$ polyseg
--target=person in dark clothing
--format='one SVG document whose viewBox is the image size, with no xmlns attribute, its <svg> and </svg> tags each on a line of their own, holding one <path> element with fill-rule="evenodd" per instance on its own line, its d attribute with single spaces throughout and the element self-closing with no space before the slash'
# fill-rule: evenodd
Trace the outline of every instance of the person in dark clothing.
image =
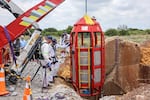
<svg viewBox="0 0 150 100">
<path fill-rule="evenodd" d="M 15 40 L 13 44 L 14 50 L 15 55 L 18 56 L 20 55 L 20 39 L 19 38 Z"/>
</svg>

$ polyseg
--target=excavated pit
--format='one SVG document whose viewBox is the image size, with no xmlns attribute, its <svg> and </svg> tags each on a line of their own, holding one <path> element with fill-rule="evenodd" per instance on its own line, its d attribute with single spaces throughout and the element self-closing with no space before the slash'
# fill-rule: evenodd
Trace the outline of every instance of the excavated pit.
<svg viewBox="0 0 150 100">
<path fill-rule="evenodd" d="M 150 43 L 149 41 L 142 44 L 138 44 L 134 42 L 128 41 L 123 40 L 117 37 L 112 37 L 114 38 L 107 38 L 106 41 L 106 52 L 105 56 L 106 70 L 105 84 L 104 84 L 102 93 L 106 96 L 113 96 L 114 99 L 109 99 L 111 100 L 148 100 L 149 96 L 150 98 L 149 86 L 150 80 Z M 60 65 L 60 68 L 58 74 L 60 76 L 64 78 L 55 78 L 55 84 L 53 89 L 51 90 L 47 90 L 47 93 L 41 93 L 42 79 L 42 75 L 43 71 L 41 67 L 37 74 L 32 83 L 32 92 L 34 99 L 35 100 L 40 97 L 54 97 L 55 94 L 57 89 L 60 89 L 65 88 L 70 89 L 66 91 L 71 91 L 74 95 L 71 97 L 76 99 L 74 100 L 84 100 L 84 99 L 80 97 L 78 93 L 76 92 L 71 84 L 66 82 L 64 79 L 69 79 L 70 77 L 70 58 L 68 55 L 65 60 L 63 64 Z M 17 96 L 10 96 L 0 97 L 0 100 L 20 100 L 21 97 L 22 99 L 25 83 L 24 81 L 20 81 L 19 83 L 18 81 L 17 87 L 15 91 L 16 92 L 18 93 Z M 29 75 L 33 76 L 33 75 L 36 71 L 39 65 L 39 62 L 30 62 L 27 66 L 22 75 L 23 76 Z M 96 99 L 90 98 L 85 98 L 90 100 L 94 100 Z M 69 98 L 70 94 L 68 92 L 64 94 L 68 93 L 68 97 L 65 98 Z M 60 92 L 65 92 L 66 90 L 62 91 L 57 91 Z M 141 99 L 141 98 L 145 98 L 145 99 Z M 143 84 L 144 82 L 144 85 L 140 85 Z"/>
</svg>

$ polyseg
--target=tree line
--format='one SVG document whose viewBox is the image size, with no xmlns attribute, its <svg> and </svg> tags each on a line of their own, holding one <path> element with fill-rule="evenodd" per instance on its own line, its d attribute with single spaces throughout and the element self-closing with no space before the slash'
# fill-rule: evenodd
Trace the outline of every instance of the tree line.
<svg viewBox="0 0 150 100">
<path fill-rule="evenodd" d="M 143 35 L 150 34 L 150 29 L 145 29 L 145 30 L 134 28 L 128 28 L 127 25 L 119 25 L 116 29 L 114 28 L 107 29 L 104 33 L 106 36 L 118 36 L 133 35 Z M 71 31 L 73 27 L 74 26 L 68 26 L 67 28 L 62 30 L 58 30 L 55 28 L 47 28 L 43 30 L 42 31 L 42 35 L 47 35 L 45 36 L 49 35 L 52 35 L 58 37 L 56 36 L 61 36 L 62 33 L 66 32 L 67 33 L 71 33 Z M 32 32 L 33 32 L 32 28 L 31 31 Z M 28 34 L 27 32 L 26 34 Z"/>
<path fill-rule="evenodd" d="M 119 36 L 132 35 L 143 35 L 150 34 L 150 29 L 145 29 L 145 30 L 134 28 L 129 28 L 125 25 L 120 25 L 116 28 L 118 29 L 112 28 L 111 28 L 105 31 L 105 35 L 110 36 L 117 36 L 115 35 Z"/>
<path fill-rule="evenodd" d="M 61 36 L 61 34 L 65 32 L 65 33 L 69 33 L 67 34 L 71 33 L 71 31 L 73 27 L 72 26 L 68 26 L 67 28 L 62 30 L 58 30 L 54 28 L 47 28 L 42 31 L 42 35 L 47 35 L 45 36 L 50 35 L 57 36 Z"/>
</svg>

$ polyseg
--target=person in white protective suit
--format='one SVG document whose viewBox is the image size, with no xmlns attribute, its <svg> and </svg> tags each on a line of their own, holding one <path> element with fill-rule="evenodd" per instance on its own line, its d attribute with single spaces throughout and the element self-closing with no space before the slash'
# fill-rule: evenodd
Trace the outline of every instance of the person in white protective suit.
<svg viewBox="0 0 150 100">
<path fill-rule="evenodd" d="M 54 38 L 52 38 L 52 42 L 51 47 L 52 45 L 52 52 L 51 53 L 52 57 L 51 55 L 52 65 L 52 73 L 53 77 L 57 76 L 57 73 L 59 69 L 60 63 L 58 61 L 56 53 L 56 49 L 60 47 L 61 46 L 57 45 L 57 40 Z"/>
<path fill-rule="evenodd" d="M 66 33 L 63 33 L 60 38 L 60 44 L 61 48 L 66 48 L 64 49 L 66 50 L 61 52 L 61 56 L 63 59 L 66 55 L 67 52 L 69 55 L 70 47 L 70 35 Z"/>
<path fill-rule="evenodd" d="M 49 83 L 53 83 L 54 81 L 54 76 L 56 76 L 57 72 L 59 66 L 57 66 L 55 65 L 56 61 L 55 57 L 55 53 L 51 44 L 52 44 L 52 38 L 51 36 L 47 36 L 46 38 L 45 36 L 41 46 L 41 50 L 44 60 L 42 62 L 43 67 L 45 71 L 42 72 L 44 72 L 43 76 L 44 74 L 44 78 L 42 78 L 46 80 L 43 80 L 43 87 L 47 87 Z"/>
<path fill-rule="evenodd" d="M 59 44 L 58 44 L 56 39 L 54 37 L 52 40 L 52 46 L 54 50 L 55 54 L 56 61 L 55 66 L 59 66 L 60 64 L 64 62 L 65 59 L 57 59 L 57 57 L 56 52 L 58 48 L 60 48 L 65 49 L 66 47 Z"/>
</svg>

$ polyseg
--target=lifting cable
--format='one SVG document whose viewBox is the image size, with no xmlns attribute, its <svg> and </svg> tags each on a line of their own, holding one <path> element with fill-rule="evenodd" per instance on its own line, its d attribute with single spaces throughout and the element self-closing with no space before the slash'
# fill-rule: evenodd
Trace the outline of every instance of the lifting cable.
<svg viewBox="0 0 150 100">
<path fill-rule="evenodd" d="M 7 39 L 9 43 L 10 48 L 12 57 L 13 57 L 13 62 L 14 60 L 16 67 L 17 65 L 16 58 L 14 52 L 11 39 L 10 35 L 6 27 L 4 25 L 4 32 Z"/>
</svg>

